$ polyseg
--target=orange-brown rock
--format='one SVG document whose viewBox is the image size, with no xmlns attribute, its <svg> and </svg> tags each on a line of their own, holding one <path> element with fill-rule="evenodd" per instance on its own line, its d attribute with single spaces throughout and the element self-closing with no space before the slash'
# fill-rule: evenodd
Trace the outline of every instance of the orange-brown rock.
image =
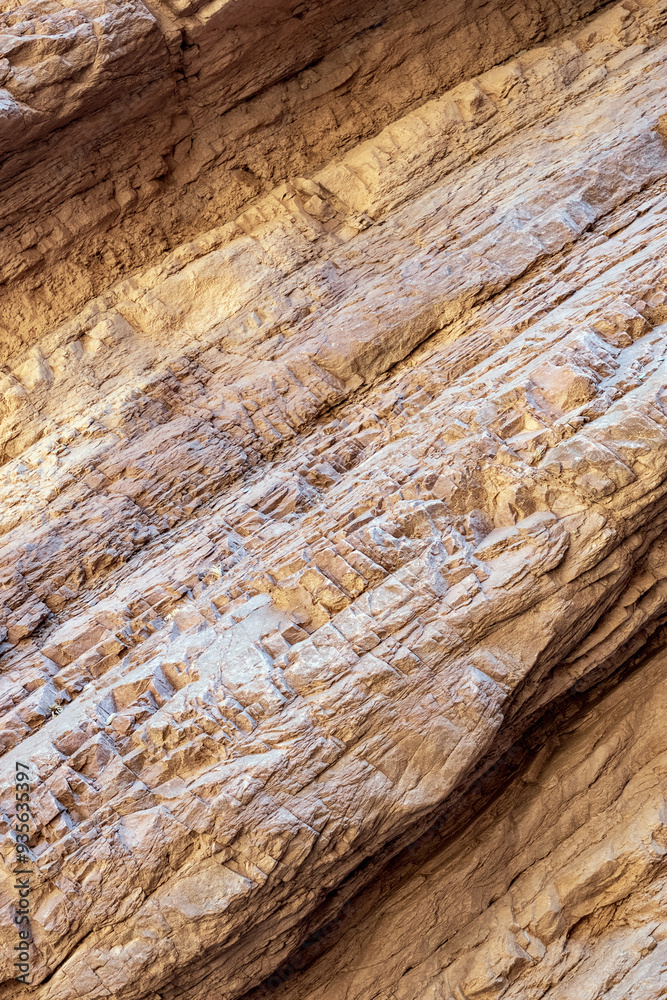
<svg viewBox="0 0 667 1000">
<path fill-rule="evenodd" d="M 1 314 L 4 366 L 0 372 L 0 773 L 0 998 L 151 1000 L 452 1000 L 658 1000 L 665 992 L 665 685 L 667 681 L 667 148 L 664 134 L 667 1 L 371 4 L 134 3 L 34 1 L 3 15 Z M 30 765 L 30 985 L 15 980 L 15 762 Z"/>
</svg>

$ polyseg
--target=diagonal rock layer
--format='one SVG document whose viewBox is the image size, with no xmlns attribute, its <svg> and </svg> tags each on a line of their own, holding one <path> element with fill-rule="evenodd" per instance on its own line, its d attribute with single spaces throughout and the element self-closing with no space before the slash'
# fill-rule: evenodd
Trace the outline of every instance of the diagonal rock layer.
<svg viewBox="0 0 667 1000">
<path fill-rule="evenodd" d="M 667 582 L 667 0 L 373 3 L 133 3 L 40 1 L 0 8 L 0 190 L 0 665 L 1 998 L 149 1000 L 451 1000 L 658 1000 L 667 984 L 665 741 Z M 31 983 L 15 981 L 15 762 L 30 766 Z"/>
</svg>

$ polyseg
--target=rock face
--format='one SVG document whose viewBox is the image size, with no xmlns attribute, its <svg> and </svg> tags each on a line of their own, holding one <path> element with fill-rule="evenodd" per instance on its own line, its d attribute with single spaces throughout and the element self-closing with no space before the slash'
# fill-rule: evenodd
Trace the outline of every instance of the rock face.
<svg viewBox="0 0 667 1000">
<path fill-rule="evenodd" d="M 281 999 L 392 996 L 406 1000 L 437 997 L 578 998 L 652 998 L 664 995 L 667 961 L 667 884 L 664 859 L 667 848 L 664 801 L 667 741 L 664 726 L 656 725 L 667 709 L 667 659 L 664 652 L 644 663 L 641 671 L 585 711 L 553 713 L 550 746 L 537 752 L 537 740 L 523 741 L 520 773 L 507 790 L 455 836 L 451 836 L 451 814 L 437 836 L 430 836 L 399 856 L 376 883 L 345 909 L 328 935 L 329 950 L 303 972 L 292 962 L 291 977 L 281 984 L 277 975 L 269 995 Z M 266 987 L 251 993 L 253 999 L 268 993 Z"/>
<path fill-rule="evenodd" d="M 667 989 L 667 729 L 667 91 L 667 0 L 372 3 L 133 3 L 36 1 L 17 9 L 0 5 L 1 295 L 0 445 L 1 949 L 3 1000 L 237 1000 L 539 1000 L 657 1000 Z M 30 985 L 15 981 L 16 913 L 15 762 L 30 767 Z"/>
<path fill-rule="evenodd" d="M 43 0 L 20 6 L 0 0 L 0 192 L 0 284 L 4 284 L 0 313 L 0 364 L 85 305 L 86 301 L 138 267 L 162 261 L 164 253 L 216 226 L 236 220 L 243 207 L 287 180 L 311 173 L 395 120 L 407 110 L 571 23 L 599 5 L 595 0 L 532 0 L 489 4 L 486 0 L 377 0 L 360 5 L 352 0 L 289 0 L 217 0 L 211 3 L 156 0 L 155 4 L 85 1 L 74 6 Z"/>
</svg>

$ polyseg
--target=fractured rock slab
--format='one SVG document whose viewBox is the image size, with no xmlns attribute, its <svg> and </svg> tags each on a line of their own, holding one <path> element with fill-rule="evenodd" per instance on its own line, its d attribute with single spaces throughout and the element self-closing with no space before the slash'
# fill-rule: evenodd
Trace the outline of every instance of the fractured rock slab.
<svg viewBox="0 0 667 1000">
<path fill-rule="evenodd" d="M 660 925 L 647 913 L 646 879 L 662 893 L 660 779 L 639 691 L 663 684 L 662 627 L 667 611 L 667 263 L 667 145 L 661 132 L 667 40 L 665 0 L 610 6 L 582 22 L 562 10 L 485 53 L 466 75 L 419 86 L 347 139 L 339 134 L 291 173 L 279 159 L 259 184 L 248 165 L 233 165 L 243 196 L 180 231 L 188 237 L 167 254 L 154 254 L 159 232 L 148 233 L 150 268 L 126 262 L 50 323 L 13 346 L 0 382 L 0 598 L 2 831 L 8 835 L 15 805 L 11 781 L 17 752 L 35 768 L 32 987 L 12 982 L 12 842 L 2 840 L 2 997 L 194 1000 L 211 993 L 233 1000 L 260 986 L 358 893 L 361 928 L 385 869 L 396 858 L 386 906 L 402 909 L 401 852 L 427 832 L 557 706 L 609 689 L 609 729 L 601 708 L 570 757 L 542 751 L 533 773 L 553 776 L 564 818 L 541 839 L 530 832 L 552 800 L 509 793 L 508 838 L 487 834 L 488 813 L 472 816 L 437 875 L 439 907 L 458 878 L 455 947 L 441 920 L 421 938 L 424 878 L 417 874 L 403 938 L 388 918 L 379 934 L 402 941 L 380 981 L 362 947 L 345 973 L 346 939 L 277 992 L 361 997 L 370 989 L 412 997 L 545 995 L 547 990 L 613 990 L 638 963 L 612 958 L 616 939 L 658 963 Z M 138 79 L 123 122 L 150 96 L 155 125 L 169 130 L 170 59 L 194 66 L 202 106 L 223 92 L 227 22 L 239 5 L 148 10 L 133 27 L 131 5 L 46 11 L 46 49 L 15 11 L 7 15 L 10 52 L 43 53 L 62 76 L 12 71 L 12 101 L 30 100 L 35 116 L 12 156 L 23 157 L 112 111 L 117 68 L 130 62 Z M 319 68 L 266 60 L 267 88 L 322 72 L 323 94 L 353 92 L 333 70 L 352 44 L 387 51 L 390 28 L 434 13 L 424 4 L 417 13 L 391 8 L 384 33 L 360 20 L 357 42 L 348 24 L 325 45 L 324 22 L 311 38 Z M 582 816 L 597 738 L 627 749 L 640 714 L 639 742 L 602 796 L 619 844 L 584 865 L 567 861 L 567 838 L 599 836 L 595 817 Z M 506 899 L 512 880 L 547 857 L 566 883 L 555 910 L 531 882 Z M 499 895 L 488 900 L 461 859 L 478 835 L 486 845 Z M 143 205 L 162 206 L 171 164 L 158 155 L 142 197 L 125 205 L 140 220 Z M 240 75 L 223 114 L 255 115 L 259 99 Z M 69 235 L 32 262 L 47 284 L 63 264 Z M 128 42 L 111 57 L 90 54 L 101 27 Z M 627 894 L 616 897 L 603 880 L 625 879 L 624 838 L 631 840 Z M 174 24 L 186 17 L 189 42 L 178 57 Z M 244 44 L 270 45 L 256 26 L 238 33 Z M 99 210 L 98 232 L 112 234 L 115 216 Z M 76 79 L 65 72 L 66 53 L 78 63 Z"/>
</svg>

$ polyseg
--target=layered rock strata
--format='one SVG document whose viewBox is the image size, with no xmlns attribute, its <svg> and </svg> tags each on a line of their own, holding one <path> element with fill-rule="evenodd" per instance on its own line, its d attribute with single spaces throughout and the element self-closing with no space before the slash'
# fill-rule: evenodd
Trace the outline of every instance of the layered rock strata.
<svg viewBox="0 0 667 1000">
<path fill-rule="evenodd" d="M 399 856 L 375 884 L 342 911 L 336 925 L 327 929 L 325 953 L 302 972 L 303 954 L 295 957 L 251 998 L 364 997 L 384 996 L 403 998 L 486 997 L 615 1000 L 658 997 L 664 994 L 667 969 L 667 877 L 664 796 L 667 758 L 664 726 L 655 724 L 665 713 L 666 664 L 663 651 L 598 703 L 581 712 L 556 715 L 557 731 L 540 751 L 532 740 L 522 750 L 522 768 L 508 790 L 455 837 L 429 837 Z"/>
<path fill-rule="evenodd" d="M 253 990 L 309 998 L 659 997 L 664 986 L 664 729 L 659 722 L 666 678 L 662 628 L 667 618 L 667 144 L 664 133 L 667 3 L 625 0 L 589 15 L 594 5 L 541 7 L 414 5 L 281 12 L 232 4 L 151 10 L 138 5 L 37 6 L 6 14 L 9 61 L 7 150 L 7 354 L 1 381 L 0 615 L 3 875 L 0 997 L 232 1000 Z M 18 756 L 34 768 L 32 987 L 15 984 L 12 973 L 14 763 Z M 518 747 L 559 712 L 564 720 L 559 749 L 548 739 L 512 782 Z M 169 140 L 187 144 L 150 178 L 145 151 Z M 334 928 L 320 957 L 299 950 L 322 927 Z M 93 264 L 99 246 L 128 246 L 122 262 Z M 48 237 L 54 205 L 81 221 Z M 199 184 L 221 194 L 202 215 Z M 135 191 L 110 212 L 103 192 Z M 183 135 L 173 115 L 197 99 Z M 222 146 L 199 158 L 211 127 Z M 39 238 L 16 251 L 28 224 Z M 27 200 L 24 214 L 12 208 L 12 190 Z M 508 791 L 489 803 L 500 773 Z M 456 812 L 458 835 L 442 840 Z"/>
<path fill-rule="evenodd" d="M 311 172 L 393 121 L 406 110 L 510 56 L 594 10 L 597 0 L 530 0 L 526 3 L 452 0 L 377 0 L 360 5 L 349 0 L 251 3 L 234 0 L 118 3 L 90 0 L 70 5 L 48 0 L 34 0 L 24 5 L 5 0 L 0 11 L 0 364 L 21 344 L 28 345 L 131 269 L 154 262 L 183 242 L 214 226 L 233 221 L 245 205 L 291 176 Z"/>
</svg>

